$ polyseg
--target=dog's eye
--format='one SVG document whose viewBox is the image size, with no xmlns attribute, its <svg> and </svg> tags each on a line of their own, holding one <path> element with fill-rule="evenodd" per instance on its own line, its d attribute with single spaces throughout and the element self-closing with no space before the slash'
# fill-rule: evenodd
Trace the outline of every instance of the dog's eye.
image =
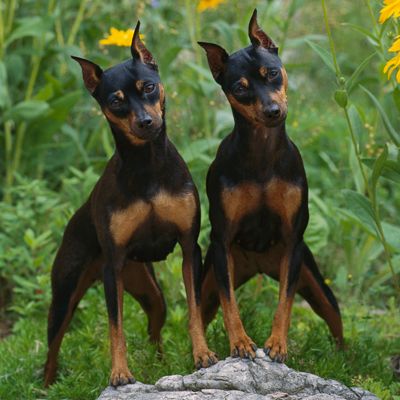
<svg viewBox="0 0 400 400">
<path fill-rule="evenodd" d="M 233 90 L 235 95 L 240 95 L 238 96 L 242 95 L 247 92 L 247 88 L 241 84 L 237 84 L 234 88 Z"/>
<path fill-rule="evenodd" d="M 118 108 L 122 103 L 122 100 L 120 98 L 116 97 L 112 98 L 110 102 L 110 106 L 114 108 Z"/>
<path fill-rule="evenodd" d="M 148 94 L 153 92 L 155 89 L 156 85 L 151 83 L 150 84 L 146 84 L 143 89 L 144 93 Z"/>
<path fill-rule="evenodd" d="M 270 81 L 274 79 L 278 76 L 279 72 L 277 69 L 269 69 L 268 72 L 268 80 Z"/>
</svg>

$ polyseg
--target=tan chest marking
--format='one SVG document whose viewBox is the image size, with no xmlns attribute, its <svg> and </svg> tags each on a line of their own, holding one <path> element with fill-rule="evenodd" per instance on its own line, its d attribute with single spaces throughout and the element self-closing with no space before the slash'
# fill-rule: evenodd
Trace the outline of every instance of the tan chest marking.
<svg viewBox="0 0 400 400">
<path fill-rule="evenodd" d="M 291 226 L 291 222 L 292 218 L 298 210 L 301 202 L 301 190 L 299 187 L 278 179 L 273 179 L 264 187 L 250 183 L 243 183 L 231 189 L 224 189 L 222 193 L 222 203 L 225 214 L 227 218 L 230 222 L 239 222 L 245 216 L 257 210 L 263 203 L 279 215 L 287 226 Z"/>
<path fill-rule="evenodd" d="M 163 221 L 175 224 L 181 232 L 185 232 L 191 228 L 197 210 L 196 201 L 193 193 L 189 193 L 178 196 L 170 194 L 164 191 L 160 191 L 150 202 L 145 202 L 140 200 L 133 203 L 125 209 L 116 211 L 112 214 L 110 222 L 110 231 L 116 245 L 121 246 L 126 245 L 139 227 L 153 214 Z"/>
<path fill-rule="evenodd" d="M 257 207 L 261 204 L 262 194 L 262 189 L 255 184 L 247 183 L 243 183 L 231 189 L 227 188 L 222 191 L 222 203 L 225 214 L 228 220 L 232 222 L 239 222 L 242 217 L 257 209 Z"/>
<path fill-rule="evenodd" d="M 266 185 L 266 201 L 269 208 L 270 208 L 280 216 L 285 224 L 290 227 L 292 219 L 300 207 L 302 195 L 301 188 L 295 185 L 291 184 L 279 179 L 273 179 Z"/>
<path fill-rule="evenodd" d="M 112 214 L 110 222 L 110 231 L 116 245 L 123 246 L 128 243 L 131 237 L 136 230 L 149 216 L 152 208 L 151 204 L 143 201 L 136 201 L 126 208 L 121 210 L 116 211 Z"/>
<path fill-rule="evenodd" d="M 178 196 L 169 194 L 169 193 L 162 191 L 152 201 L 156 215 L 163 221 L 173 223 L 176 225 L 181 232 L 188 231 L 192 226 L 197 211 L 197 207 L 195 197 L 193 193 L 188 193 Z"/>
</svg>

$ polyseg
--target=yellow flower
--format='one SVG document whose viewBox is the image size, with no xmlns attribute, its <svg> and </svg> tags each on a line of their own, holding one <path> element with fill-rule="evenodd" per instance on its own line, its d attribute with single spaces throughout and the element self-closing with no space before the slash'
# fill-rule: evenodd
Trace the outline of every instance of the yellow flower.
<svg viewBox="0 0 400 400">
<path fill-rule="evenodd" d="M 399 68 L 396 74 L 396 79 L 400 84 L 400 36 L 398 36 L 392 45 L 389 49 L 389 52 L 397 53 L 394 57 L 387 62 L 384 68 L 383 72 L 388 75 L 389 80 L 394 71 Z M 381 24 L 391 17 L 396 18 L 400 17 L 400 0 L 384 0 L 385 6 L 381 9 L 379 21 Z"/>
<path fill-rule="evenodd" d="M 105 38 L 100 40 L 99 43 L 101 45 L 112 45 L 123 46 L 127 47 L 131 46 L 132 39 L 133 37 L 134 31 L 133 29 L 121 30 L 111 27 L 110 30 L 110 34 Z M 141 34 L 139 34 L 141 39 L 145 36 Z"/>
<path fill-rule="evenodd" d="M 396 68 L 400 67 L 400 52 L 399 51 L 393 58 L 387 62 L 384 68 L 383 72 L 388 74 L 388 79 L 389 79 Z M 400 69 L 399 69 L 396 75 L 396 79 L 400 84 Z"/>
<path fill-rule="evenodd" d="M 400 17 L 400 0 L 384 0 L 385 5 L 382 9 L 381 8 L 379 21 L 381 24 L 385 22 L 388 18 L 392 17 L 392 16 L 396 18 Z"/>
<path fill-rule="evenodd" d="M 327 278 L 324 280 L 324 282 L 326 285 L 330 285 L 332 283 L 331 279 Z"/>
<path fill-rule="evenodd" d="M 389 80 L 392 74 L 396 69 L 396 68 L 400 67 L 400 36 L 397 36 L 396 39 L 392 45 L 389 49 L 389 52 L 392 52 L 397 53 L 394 57 L 387 62 L 384 68 L 383 72 L 388 74 L 388 78 Z M 396 79 L 399 83 L 400 81 L 400 69 L 399 69 L 396 75 Z"/>
<path fill-rule="evenodd" d="M 197 11 L 200 12 L 204 12 L 205 10 L 218 7 L 219 5 L 225 1 L 226 0 L 200 0 L 200 1 L 197 7 Z"/>
</svg>

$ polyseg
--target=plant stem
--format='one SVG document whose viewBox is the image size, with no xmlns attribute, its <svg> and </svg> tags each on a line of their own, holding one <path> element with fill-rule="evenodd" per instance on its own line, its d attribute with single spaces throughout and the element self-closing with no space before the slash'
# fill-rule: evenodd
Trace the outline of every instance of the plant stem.
<svg viewBox="0 0 400 400">
<path fill-rule="evenodd" d="M 79 27 L 83 19 L 85 8 L 88 2 L 88 0 L 82 0 L 80 4 L 80 6 L 74 22 L 71 29 L 70 34 L 67 40 L 67 45 L 71 46 L 74 42 L 79 29 Z"/>
<path fill-rule="evenodd" d="M 325 26 L 329 41 L 331 53 L 333 60 L 334 65 L 336 72 L 337 77 L 338 79 L 341 75 L 341 71 L 338 63 L 337 60 L 334 42 L 333 39 L 328 20 L 327 11 L 326 7 L 325 0 L 321 0 L 322 4 Z"/>
<path fill-rule="evenodd" d="M 3 9 L 0 5 L 0 61 L 3 57 L 4 49 L 4 37 L 5 39 L 4 24 Z"/>
<path fill-rule="evenodd" d="M 370 197 L 370 193 L 368 179 L 361 160 L 361 155 L 359 151 L 359 147 L 355 136 L 353 126 L 352 126 L 347 107 L 346 107 L 344 108 L 343 108 L 345 115 L 350 134 L 351 139 L 356 156 L 357 161 L 363 178 L 364 184 L 364 188 L 367 192 L 369 197 Z"/>
<path fill-rule="evenodd" d="M 8 6 L 8 14 L 6 23 L 5 28 L 5 34 L 8 34 L 11 30 L 13 25 L 15 12 L 16 4 L 16 0 L 10 0 L 10 2 Z"/>
<path fill-rule="evenodd" d="M 284 24 L 282 37 L 280 42 L 279 45 L 279 50 L 281 54 L 282 54 L 285 47 L 288 32 L 290 25 L 291 22 L 297 7 L 297 0 L 292 0 L 292 1 L 289 8 L 288 15 L 286 19 Z"/>
</svg>

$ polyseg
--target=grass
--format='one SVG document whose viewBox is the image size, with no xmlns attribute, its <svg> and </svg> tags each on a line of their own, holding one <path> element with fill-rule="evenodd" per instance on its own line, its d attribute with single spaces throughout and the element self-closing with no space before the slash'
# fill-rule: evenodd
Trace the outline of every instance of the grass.
<svg viewBox="0 0 400 400">
<path fill-rule="evenodd" d="M 0 396 L 1 400 L 14 399 L 95 399 L 108 382 L 110 367 L 107 318 L 102 287 L 98 285 L 89 290 L 78 309 L 63 342 L 59 360 L 60 364 L 58 381 L 46 391 L 42 385 L 42 372 L 46 351 L 45 331 L 46 327 L 45 312 L 39 312 L 35 318 L 18 320 L 13 329 L 14 334 L 0 342 Z M 294 308 L 289 340 L 290 357 L 288 363 L 290 367 L 340 381 L 350 386 L 359 385 L 372 391 L 382 399 L 394 399 L 396 394 L 400 396 L 400 383 L 394 383 L 389 360 L 390 356 L 400 352 L 400 323 L 397 312 L 394 307 L 384 314 L 358 305 L 343 306 L 343 313 L 347 351 L 337 351 L 323 322 L 303 303 L 297 302 Z M 158 275 L 161 269 L 168 279 L 161 282 L 165 292 L 168 308 L 167 322 L 163 330 L 165 356 L 162 360 L 157 359 L 155 347 L 148 343 L 146 330 L 147 326 L 146 317 L 138 304 L 126 294 L 125 299 L 125 330 L 128 347 L 129 364 L 137 380 L 147 383 L 153 383 L 162 376 L 170 374 L 186 374 L 193 371 L 191 348 L 187 328 L 186 307 L 178 257 L 173 256 L 156 268 Z M 237 292 L 244 323 L 249 334 L 259 346 L 263 344 L 269 333 L 277 299 L 277 285 L 266 278 L 255 278 Z M 209 346 L 223 358 L 229 354 L 228 340 L 220 312 L 207 331 Z"/>
<path fill-rule="evenodd" d="M 393 20 L 380 27 L 376 22 L 381 2 L 373 0 L 357 2 L 327 0 L 328 15 L 342 76 L 338 79 L 325 63 L 331 59 L 320 3 L 313 0 L 254 0 L 250 2 L 227 0 L 217 8 L 201 14 L 196 11 L 196 3 L 188 0 L 166 1 L 125 1 L 117 3 L 94 1 L 47 2 L 47 12 L 43 12 L 43 1 L 31 0 L 22 7 L 14 0 L 5 0 L 0 9 L 0 167 L 2 179 L 0 186 L 0 319 L 5 316 L 14 322 L 12 334 L 0 342 L 0 399 L 94 399 L 107 384 L 110 367 L 107 318 L 102 286 L 91 289 L 81 303 L 62 346 L 58 382 L 47 391 L 42 388 L 42 370 L 46 349 L 46 315 L 50 298 L 50 271 L 53 258 L 67 220 L 86 198 L 113 151 L 112 139 L 107 124 L 93 101 L 83 88 L 80 68 L 69 58 L 71 54 L 84 56 L 106 67 L 129 57 L 129 48 L 101 47 L 97 44 L 111 26 L 125 30 L 141 18 L 146 44 L 159 63 L 161 78 L 166 87 L 168 133 L 188 164 L 200 192 L 202 211 L 202 228 L 199 241 L 204 250 L 208 243 L 209 227 L 205 189 L 205 175 L 221 139 L 230 131 L 232 118 L 228 103 L 211 76 L 202 50 L 195 40 L 217 42 L 231 52 L 248 44 L 247 23 L 253 9 L 257 6 L 261 25 L 279 45 L 289 76 L 289 98 L 288 133 L 301 151 L 309 180 L 311 219 L 305 236 L 341 302 L 348 350 L 338 353 L 332 344 L 325 324 L 300 302 L 295 304 L 290 335 L 290 366 L 371 390 L 382 399 L 400 399 L 400 383 L 394 381 L 389 365 L 389 356 L 400 353 L 400 317 L 394 301 L 395 293 L 381 242 L 371 229 L 371 220 L 359 206 L 367 201 L 364 185 L 347 130 L 346 118 L 332 97 L 337 83 L 343 85 L 372 52 L 377 52 L 359 75 L 357 83 L 349 92 L 349 112 L 366 172 L 372 177 L 371 164 L 387 145 L 389 151 L 392 181 L 387 174 L 379 180 L 376 199 L 383 224 L 389 222 L 392 263 L 400 273 L 399 213 L 400 151 L 390 139 L 380 112 L 358 84 L 365 86 L 376 98 L 394 130 L 400 131 L 400 91 L 381 73 L 392 38 L 400 33 L 400 25 Z M 138 305 L 126 295 L 125 322 L 130 367 L 138 380 L 152 383 L 165 374 L 188 373 L 193 370 L 179 253 L 157 266 L 157 273 L 164 288 L 168 306 L 167 322 L 163 332 L 165 356 L 160 362 L 147 340 L 146 318 Z M 269 333 L 278 297 L 276 283 L 255 278 L 238 292 L 242 318 L 249 334 L 261 347 Z M 207 331 L 210 347 L 224 357 L 228 355 L 228 342 L 220 314 Z M 359 196 L 345 199 L 350 190 L 356 190 Z M 319 55 L 309 45 L 310 41 L 320 49 Z"/>
</svg>

